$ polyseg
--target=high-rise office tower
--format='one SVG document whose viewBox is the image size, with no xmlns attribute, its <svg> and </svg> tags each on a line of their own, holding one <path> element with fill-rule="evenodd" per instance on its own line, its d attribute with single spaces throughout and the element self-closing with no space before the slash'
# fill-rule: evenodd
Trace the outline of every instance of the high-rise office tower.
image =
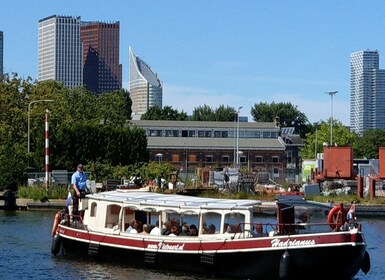
<svg viewBox="0 0 385 280">
<path fill-rule="evenodd" d="M 351 130 L 362 136 L 364 131 L 371 129 L 385 129 L 385 70 L 379 68 L 379 54 L 377 50 L 373 51 L 366 50 L 352 53 L 350 57 L 351 74 L 350 93 L 350 122 Z"/>
<path fill-rule="evenodd" d="M 80 36 L 83 47 L 83 83 L 87 89 L 95 93 L 112 92 L 122 88 L 122 66 L 119 62 L 119 36 L 120 26 L 119 22 L 112 23 L 92 22 L 81 22 Z"/>
<path fill-rule="evenodd" d="M 130 96 L 132 100 L 132 113 L 137 115 L 144 114 L 150 107 L 157 106 L 162 109 L 162 101 L 163 85 L 158 77 L 146 63 L 133 53 L 131 46 L 129 49 L 130 67 L 129 66 L 130 72 L 129 76 L 130 78 Z"/>
<path fill-rule="evenodd" d="M 55 15 L 39 20 L 38 27 L 38 81 L 51 80 L 55 80 L 61 82 L 68 88 L 74 88 L 82 85 L 83 75 L 82 52 L 82 45 L 80 39 L 80 17 L 59 16 Z"/>
<path fill-rule="evenodd" d="M 3 44 L 4 46 L 3 39 L 3 33 L 4 32 L 0 31 L 0 79 L 2 78 L 3 74 Z"/>
</svg>

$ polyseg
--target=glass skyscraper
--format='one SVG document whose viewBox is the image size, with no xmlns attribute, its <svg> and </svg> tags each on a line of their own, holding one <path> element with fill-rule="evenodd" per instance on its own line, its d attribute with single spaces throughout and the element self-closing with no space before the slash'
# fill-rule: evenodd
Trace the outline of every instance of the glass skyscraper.
<svg viewBox="0 0 385 280">
<path fill-rule="evenodd" d="M 352 53 L 350 57 L 351 76 L 350 87 L 350 122 L 351 130 L 362 136 L 364 131 L 371 129 L 385 129 L 385 70 L 379 68 L 379 54 L 377 50 L 373 51 L 367 50 Z"/>
<path fill-rule="evenodd" d="M 112 92 L 122 88 L 122 66 L 119 62 L 119 39 L 120 23 L 118 22 L 113 23 L 93 22 L 81 22 L 81 41 L 83 45 L 83 61 L 84 65 L 83 72 L 83 83 L 87 89 L 95 93 Z"/>
<path fill-rule="evenodd" d="M 130 81 L 130 94 L 132 101 L 132 115 L 140 115 L 145 113 L 151 107 L 157 106 L 162 109 L 162 103 L 163 85 L 161 81 L 158 77 L 146 63 L 138 57 L 134 55 L 131 46 L 129 49 L 129 56 L 130 60 L 129 64 L 130 74 L 129 73 Z"/>
<path fill-rule="evenodd" d="M 82 45 L 80 39 L 80 17 L 73 17 L 53 15 L 49 17 L 39 20 L 38 27 L 38 81 L 53 80 L 61 82 L 68 88 L 73 88 L 81 86 L 83 81 Z"/>
</svg>

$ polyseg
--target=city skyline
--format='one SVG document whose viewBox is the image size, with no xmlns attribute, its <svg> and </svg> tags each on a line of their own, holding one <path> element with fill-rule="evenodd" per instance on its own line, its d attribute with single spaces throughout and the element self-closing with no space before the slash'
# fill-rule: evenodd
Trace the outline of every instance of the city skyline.
<svg viewBox="0 0 385 280">
<path fill-rule="evenodd" d="M 310 122 L 326 121 L 331 115 L 330 97 L 324 92 L 338 91 L 333 100 L 333 118 L 350 126 L 350 74 L 349 59 L 351 53 L 362 50 L 379 50 L 380 58 L 385 45 L 381 35 L 385 28 L 385 22 L 382 15 L 385 10 L 385 3 L 378 1 L 371 3 L 327 0 L 320 3 L 304 1 L 244 1 L 236 6 L 232 1 L 210 2 L 198 0 L 190 3 L 175 1 L 143 1 L 139 2 L 121 1 L 102 2 L 85 0 L 81 2 L 70 0 L 65 2 L 41 0 L 21 1 L 4 2 L 0 11 L 0 30 L 4 32 L 4 73 L 16 72 L 21 77 L 30 77 L 37 79 L 37 54 L 38 20 L 51 15 L 80 16 L 85 21 L 120 22 L 120 62 L 123 68 L 123 88 L 129 89 L 129 46 L 156 71 L 164 84 L 163 93 L 163 104 L 191 114 L 194 108 L 206 104 L 214 108 L 224 104 L 236 108 L 243 106 L 241 116 L 250 116 L 250 107 L 261 102 L 290 102 L 308 117 Z M 18 17 L 23 20 L 14 20 Z"/>
</svg>

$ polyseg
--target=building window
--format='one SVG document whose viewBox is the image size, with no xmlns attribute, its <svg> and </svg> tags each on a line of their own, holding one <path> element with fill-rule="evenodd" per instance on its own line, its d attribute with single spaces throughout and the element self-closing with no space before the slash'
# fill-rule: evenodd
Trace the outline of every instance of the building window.
<svg viewBox="0 0 385 280">
<path fill-rule="evenodd" d="M 214 131 L 214 138 L 221 138 L 221 132 L 219 131 Z"/>
<path fill-rule="evenodd" d="M 165 130 L 165 137 L 172 137 L 173 136 L 172 131 L 173 130 Z"/>
<path fill-rule="evenodd" d="M 256 156 L 256 162 L 258 163 L 262 163 L 263 161 L 263 157 L 261 156 Z"/>
<path fill-rule="evenodd" d="M 180 155 L 175 154 L 173 155 L 172 156 L 172 162 L 179 162 L 180 161 L 179 156 Z"/>
<path fill-rule="evenodd" d="M 187 137 L 196 137 L 196 131 L 194 130 L 189 130 L 188 134 L 189 132 L 189 136 Z"/>
<path fill-rule="evenodd" d="M 286 162 L 288 163 L 292 163 L 292 151 L 287 151 L 286 154 Z"/>
<path fill-rule="evenodd" d="M 201 138 L 205 137 L 205 131 L 201 130 L 199 130 L 198 133 L 198 137 L 203 137 Z"/>
<path fill-rule="evenodd" d="M 156 131 L 154 129 L 150 129 L 149 132 L 149 136 L 156 136 Z"/>
<path fill-rule="evenodd" d="M 177 130 L 173 130 L 173 137 L 179 137 L 179 131 Z"/>
<path fill-rule="evenodd" d="M 188 159 L 189 157 L 189 162 L 194 163 L 192 162 L 196 162 L 196 155 L 192 154 L 189 154 Z"/>
<path fill-rule="evenodd" d="M 205 131 L 205 137 L 207 138 L 211 138 L 212 136 L 212 131 Z"/>
<path fill-rule="evenodd" d="M 158 137 L 162 137 L 162 130 L 156 130 L 156 136 Z"/>
<path fill-rule="evenodd" d="M 182 130 L 182 137 L 188 137 L 188 131 L 186 130 Z"/>
<path fill-rule="evenodd" d="M 275 167 L 273 169 L 273 177 L 277 178 L 278 176 L 279 178 L 279 169 Z"/>
<path fill-rule="evenodd" d="M 208 162 L 213 162 L 213 156 L 211 155 L 206 155 L 205 157 L 205 161 Z"/>
<path fill-rule="evenodd" d="M 279 161 L 279 157 L 277 156 L 273 156 L 272 159 L 273 164 L 274 163 L 278 163 Z"/>
<path fill-rule="evenodd" d="M 229 156 L 225 155 L 226 156 L 222 156 L 222 162 L 224 163 L 228 163 L 230 159 L 229 160 Z"/>
<path fill-rule="evenodd" d="M 240 163 L 246 163 L 246 156 L 240 156 L 239 161 L 240 159 Z"/>
</svg>

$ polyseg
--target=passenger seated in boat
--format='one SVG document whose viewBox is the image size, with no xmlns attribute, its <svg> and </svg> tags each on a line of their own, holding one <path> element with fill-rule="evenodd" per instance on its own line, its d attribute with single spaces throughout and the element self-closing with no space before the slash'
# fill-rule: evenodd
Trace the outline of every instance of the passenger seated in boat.
<svg viewBox="0 0 385 280">
<path fill-rule="evenodd" d="M 191 224 L 189 228 L 190 237 L 191 236 L 198 236 L 198 230 L 195 224 Z"/>
<path fill-rule="evenodd" d="M 205 228 L 203 233 L 206 234 L 214 234 L 216 229 L 216 228 L 214 224 L 210 224 L 206 229 Z"/>
<path fill-rule="evenodd" d="M 166 221 L 163 225 L 163 227 L 161 233 L 163 235 L 169 235 L 171 232 L 171 228 L 172 226 L 171 221 Z"/>
<path fill-rule="evenodd" d="M 257 224 L 254 226 L 253 224 L 253 236 L 263 236 L 263 228 L 262 224 Z"/>
<path fill-rule="evenodd" d="M 161 233 L 159 226 L 159 220 L 157 220 L 156 223 L 155 227 L 150 231 L 150 235 L 160 235 Z"/>
<path fill-rule="evenodd" d="M 187 223 L 183 223 L 180 234 L 178 235 L 183 236 L 188 236 L 190 235 L 190 231 L 189 226 Z"/>
<path fill-rule="evenodd" d="M 178 236 L 179 234 L 179 227 L 177 225 L 173 225 L 171 228 L 169 236 Z"/>
<path fill-rule="evenodd" d="M 126 233 L 130 233 L 135 227 L 136 223 L 136 220 L 134 219 L 132 220 L 131 221 L 129 226 L 126 230 Z"/>
<path fill-rule="evenodd" d="M 299 217 L 299 221 L 296 223 L 301 224 L 301 225 L 298 225 L 298 229 L 309 229 L 309 226 L 302 225 L 303 224 L 308 222 L 309 216 L 306 212 L 302 213 Z"/>
<path fill-rule="evenodd" d="M 149 234 L 149 225 L 147 224 L 143 224 L 142 229 L 143 230 L 139 233 L 142 234 Z"/>
</svg>

